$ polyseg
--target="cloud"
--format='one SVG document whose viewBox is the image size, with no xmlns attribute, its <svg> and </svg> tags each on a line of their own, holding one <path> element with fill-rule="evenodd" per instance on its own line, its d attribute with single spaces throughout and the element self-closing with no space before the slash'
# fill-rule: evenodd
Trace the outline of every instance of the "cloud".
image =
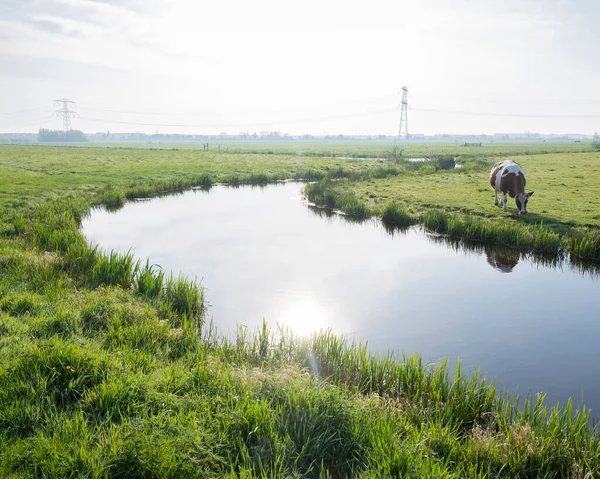
<svg viewBox="0 0 600 479">
<path fill-rule="evenodd" d="M 147 6 L 148 6 L 148 2 L 144 2 L 136 0 L 86 0 L 90 3 L 94 3 L 108 5 L 126 10 L 130 10 L 136 12 L 141 12 L 145 11 Z"/>
<path fill-rule="evenodd" d="M 134 14 L 140 14 L 143 10 L 143 4 L 135 0 L 47 0 L 43 1 L 29 0 L 5 0 L 0 6 L 0 12 L 3 19 L 30 22 L 34 18 L 42 16 L 48 16 L 69 21 L 87 24 L 104 24 L 109 25 L 117 15 L 127 17 Z M 46 24 L 41 27 L 47 31 L 51 31 L 52 27 Z M 56 28 L 54 33 L 65 33 Z"/>
<path fill-rule="evenodd" d="M 85 62 L 64 60 L 48 58 L 37 58 L 29 56 L 4 54 L 0 53 L 0 75 L 12 76 L 26 78 L 38 78 L 45 79 L 49 78 L 60 79 L 68 78 L 82 81 L 89 80 L 100 74 L 111 74 L 120 70 L 114 69 L 99 65 L 90 64 Z"/>
<path fill-rule="evenodd" d="M 82 30 L 68 28 L 63 24 L 61 22 L 49 19 L 32 19 L 27 21 L 27 22 L 41 30 L 51 33 L 63 35 L 70 37 L 79 37 L 83 36 Z"/>
</svg>

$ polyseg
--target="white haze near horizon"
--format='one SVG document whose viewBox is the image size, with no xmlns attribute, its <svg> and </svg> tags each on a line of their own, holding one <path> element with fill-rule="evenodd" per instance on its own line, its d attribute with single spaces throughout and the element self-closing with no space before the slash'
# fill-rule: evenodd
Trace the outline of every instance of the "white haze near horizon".
<svg viewBox="0 0 600 479">
<path fill-rule="evenodd" d="M 87 131 L 210 134 L 277 130 L 294 134 L 397 134 L 399 119 L 400 88 L 406 84 L 410 92 L 409 131 L 413 133 L 577 132 L 587 134 L 600 130 L 600 65 L 598 61 L 600 5 L 596 0 L 445 0 L 348 2 L 339 0 L 278 1 L 110 0 L 0 0 L 0 132 L 35 132 L 39 127 L 62 128 L 61 118 L 52 115 L 54 98 L 76 100 L 80 117 L 72 120 L 73 128 Z"/>
</svg>

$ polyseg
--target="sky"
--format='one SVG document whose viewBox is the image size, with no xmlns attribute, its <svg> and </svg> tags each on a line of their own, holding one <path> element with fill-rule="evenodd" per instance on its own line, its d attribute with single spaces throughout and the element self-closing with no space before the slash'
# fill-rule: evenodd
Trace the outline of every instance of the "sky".
<svg viewBox="0 0 600 479">
<path fill-rule="evenodd" d="M 600 63 L 597 58 L 600 45 L 600 2 L 593 0 L 375 0 L 356 2 L 336 0 L 216 0 L 0 0 L 0 132 L 35 132 L 40 128 L 62 128 L 62 118 L 53 114 L 55 99 L 67 98 L 77 103 L 71 127 L 85 131 L 209 134 L 271 131 L 275 130 L 295 134 L 398 134 L 402 86 L 409 90 L 408 133 L 575 133 L 592 134 L 600 129 Z"/>
</svg>

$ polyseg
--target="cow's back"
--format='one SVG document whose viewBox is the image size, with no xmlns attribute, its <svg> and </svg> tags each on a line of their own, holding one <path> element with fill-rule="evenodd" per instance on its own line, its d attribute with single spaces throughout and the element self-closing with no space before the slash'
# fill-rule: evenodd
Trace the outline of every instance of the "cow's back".
<svg viewBox="0 0 600 479">
<path fill-rule="evenodd" d="M 490 185 L 495 189 L 500 190 L 500 183 L 502 172 L 505 166 L 515 163 L 511 160 L 503 160 L 505 161 L 498 162 L 493 166 L 490 175 Z"/>
</svg>

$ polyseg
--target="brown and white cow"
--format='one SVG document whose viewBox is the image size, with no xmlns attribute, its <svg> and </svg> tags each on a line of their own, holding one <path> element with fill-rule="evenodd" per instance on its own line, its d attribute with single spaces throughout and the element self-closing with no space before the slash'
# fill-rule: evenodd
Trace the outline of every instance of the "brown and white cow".
<svg viewBox="0 0 600 479">
<path fill-rule="evenodd" d="M 494 204 L 498 206 L 498 193 L 501 192 L 501 205 L 504 211 L 507 212 L 507 199 L 506 194 L 508 193 L 511 198 L 515 198 L 515 201 L 520 214 L 527 214 L 526 207 L 528 200 L 533 194 L 533 192 L 525 193 L 526 180 L 523 170 L 517 163 L 512 160 L 505 160 L 495 164 L 492 169 L 490 175 L 490 185 L 494 188 L 495 198 Z"/>
</svg>

